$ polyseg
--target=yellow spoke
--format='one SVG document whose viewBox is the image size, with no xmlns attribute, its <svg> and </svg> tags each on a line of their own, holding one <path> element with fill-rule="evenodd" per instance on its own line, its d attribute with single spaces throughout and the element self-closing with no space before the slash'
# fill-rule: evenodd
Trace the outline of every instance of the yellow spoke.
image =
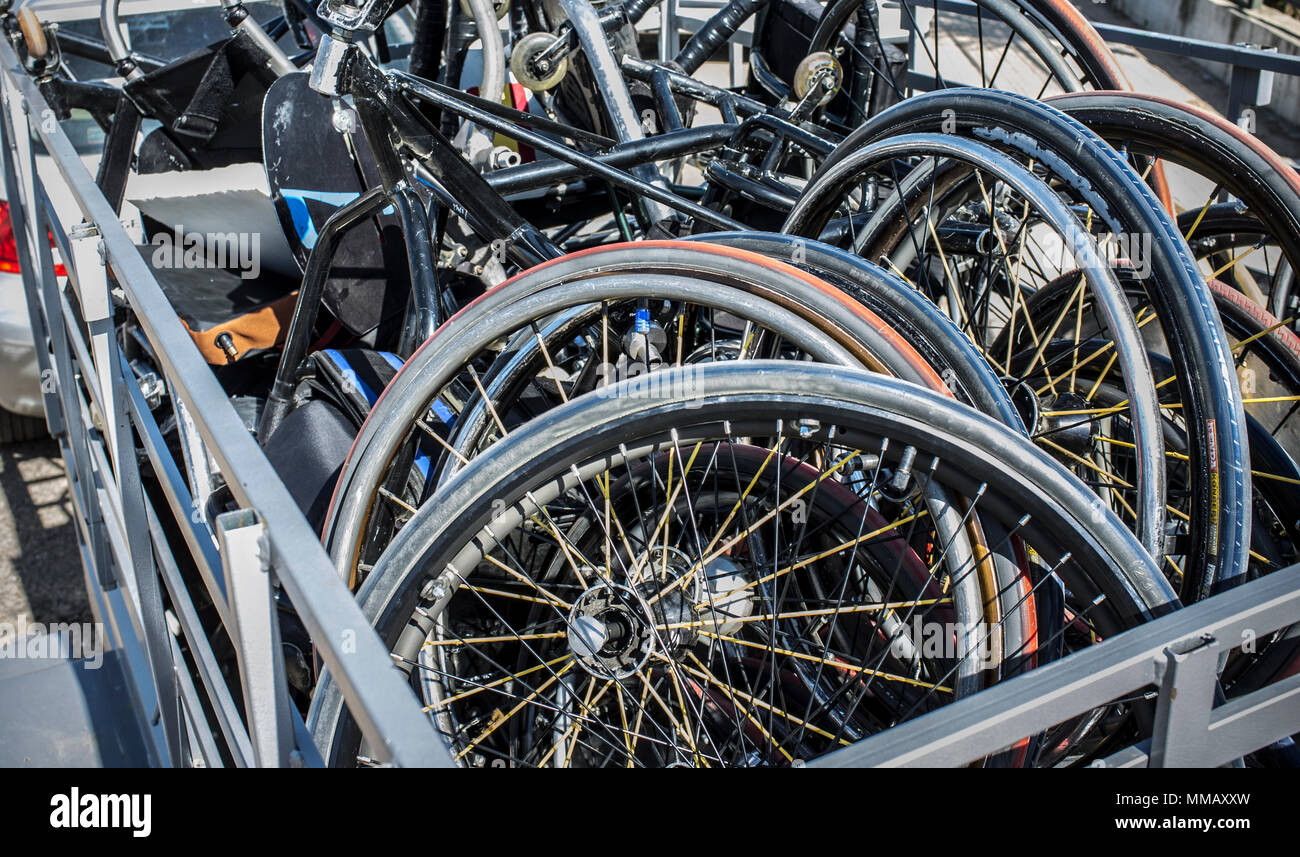
<svg viewBox="0 0 1300 857">
<path fill-rule="evenodd" d="M 623 735 L 624 744 L 627 754 L 627 762 L 626 767 L 630 768 L 634 767 L 633 757 L 634 751 L 628 722 L 625 704 L 623 700 L 623 690 L 621 684 L 615 682 L 618 706 Z"/>
<path fill-rule="evenodd" d="M 417 422 L 417 426 L 437 442 L 448 452 L 458 459 L 461 465 L 465 465 L 469 463 L 469 459 L 453 447 L 421 418 Z"/>
<path fill-rule="evenodd" d="M 531 596 L 512 592 L 474 585 L 462 584 L 459 588 L 479 593 L 491 595 L 517 600 L 549 605 L 556 605 L 555 601 L 550 599 Z"/>
<path fill-rule="evenodd" d="M 887 255 L 884 260 L 895 275 L 897 276 L 910 286 L 916 289 L 916 286 L 896 265 Z"/>
<path fill-rule="evenodd" d="M 1211 273 L 1207 279 L 1216 279 L 1224 272 L 1255 252 L 1262 247 L 1262 244 L 1256 244 L 1247 250 L 1237 254 L 1222 266 L 1218 269 Z"/>
<path fill-rule="evenodd" d="M 425 712 L 438 710 L 456 702 L 485 690 L 489 690 L 537 671 L 551 667 L 572 657 L 572 654 L 564 654 L 554 659 L 502 677 L 489 683 L 477 686 L 456 695 L 446 698 L 435 704 L 423 707 Z"/>
<path fill-rule="evenodd" d="M 377 490 L 379 494 L 397 505 L 412 515 L 419 513 L 417 509 L 403 500 L 392 492 L 385 488 L 381 487 Z"/>
<path fill-rule="evenodd" d="M 582 565 L 591 565 L 577 548 L 569 543 L 567 537 L 562 535 L 557 524 L 553 520 L 543 504 L 536 501 L 531 492 L 525 492 L 525 497 L 538 511 L 546 520 L 540 520 L 536 514 L 530 515 L 530 519 L 549 530 L 554 538 L 571 570 L 584 589 L 589 586 L 574 555 L 583 560 Z"/>
<path fill-rule="evenodd" d="M 961 289 L 949 268 L 945 253 L 936 231 L 933 219 L 927 211 L 924 215 L 930 234 L 933 238 L 939 254 L 945 277 L 953 291 L 953 299 L 957 304 L 960 315 L 960 322 L 963 329 L 972 327 L 963 302 L 960 299 Z"/>
<path fill-rule="evenodd" d="M 1291 402 L 1300 401 L 1300 395 L 1291 395 L 1289 396 L 1257 397 L 1249 398 L 1243 398 L 1243 404 L 1249 404 L 1273 403 L 1282 402 Z"/>
<path fill-rule="evenodd" d="M 1205 204 L 1202 208 L 1184 237 L 1188 242 L 1200 224 L 1213 203 L 1214 199 L 1222 185 L 1215 187 L 1207 199 Z"/>
<path fill-rule="evenodd" d="M 435 640 L 427 640 L 423 645 L 433 647 L 463 645 L 475 645 L 493 643 L 563 638 L 566 632 L 554 632 L 512 635 L 503 635 L 487 637 L 462 638 Z"/>
<path fill-rule="evenodd" d="M 1231 347 L 1231 351 L 1235 352 L 1240 350 L 1255 341 L 1293 323 L 1295 320 L 1294 316 L 1280 321 L 1238 342 Z"/>
<path fill-rule="evenodd" d="M 1134 486 L 1122 479 L 1106 471 L 1095 463 L 1084 458 L 1045 438 L 1038 438 L 1045 445 L 1051 447 L 1075 461 L 1095 471 L 1107 480 L 1106 486 L 1111 492 L 1113 497 L 1121 504 L 1136 521 L 1138 516 L 1136 512 L 1115 486 L 1116 483 L 1124 488 L 1133 489 Z"/>
<path fill-rule="evenodd" d="M 821 664 L 850 672 L 855 676 L 869 675 L 935 691 L 951 693 L 952 689 L 946 686 L 868 668 L 864 665 L 860 667 L 842 660 L 834 660 L 792 651 L 778 647 L 757 643 L 726 635 L 701 630 L 700 635 L 793 658 Z"/>
<path fill-rule="evenodd" d="M 472 366 L 466 366 L 468 372 L 491 417 L 495 423 L 503 438 L 507 436 L 508 432 L 503 422 L 490 398 L 481 383 L 478 375 Z"/>
<path fill-rule="evenodd" d="M 667 670 L 671 678 L 681 712 L 683 724 L 690 724 L 691 718 L 685 703 L 685 697 L 680 676 L 679 676 L 677 663 L 657 652 L 652 653 L 667 664 Z M 694 752 L 694 744 L 693 739 L 689 742 Z"/>
<path fill-rule="evenodd" d="M 764 460 L 727 515 L 718 527 L 716 532 L 704 549 L 706 555 L 712 551 L 721 537 L 737 514 L 772 460 L 779 454 L 784 442 L 784 436 L 780 436 L 774 447 L 768 451 Z"/>
<path fill-rule="evenodd" d="M 813 481 L 804 486 L 753 523 L 743 531 L 720 545 L 711 549 L 706 548 L 705 557 L 696 563 L 692 570 L 702 567 L 723 554 L 768 522 L 773 519 L 803 496 L 842 468 L 850 461 L 860 456 L 861 452 L 855 450 L 822 473 Z M 710 545 L 716 543 L 716 534 Z"/>
<path fill-rule="evenodd" d="M 1096 359 L 1109 352 L 1115 347 L 1113 339 L 1102 345 L 1082 360 L 1077 362 L 1066 371 L 1076 372 Z M 1156 320 L 1157 316 L 1146 307 L 1136 318 L 1137 326 L 1139 330 Z M 1050 382 L 1035 390 L 1037 394 L 1041 395 L 1051 388 L 1055 393 L 1055 389 Z"/>
<path fill-rule="evenodd" d="M 771 581 L 781 576 L 808 566 L 825 558 L 853 547 L 895 529 L 904 524 L 928 515 L 928 510 L 924 509 L 909 516 L 895 520 L 875 530 L 845 542 L 770 573 L 730 591 L 726 597 L 731 598 L 737 593 Z"/>
<path fill-rule="evenodd" d="M 540 331 L 535 328 L 534 331 L 536 339 L 540 347 L 558 394 L 562 402 L 567 403 L 569 399 L 558 376 L 558 371 L 553 362 L 547 346 L 542 336 Z"/>
<path fill-rule="evenodd" d="M 574 722 L 570 725 L 552 745 L 548 751 L 537 763 L 538 768 L 545 767 L 564 742 L 575 739 L 585 724 L 585 719 L 575 718 Z M 582 712 L 590 711 L 592 706 L 598 703 L 614 682 L 608 680 L 598 695 L 593 698 L 592 693 L 596 686 L 596 682 L 592 681 L 588 683 L 587 691 L 582 704 Z M 571 754 L 566 754 L 562 767 L 570 767 Z"/>
<path fill-rule="evenodd" d="M 676 502 L 677 495 L 682 489 L 685 484 L 685 480 L 695 460 L 696 455 L 702 446 L 702 442 L 698 442 L 676 486 L 670 494 L 666 488 L 667 499 L 663 513 L 659 521 L 647 540 L 646 544 L 654 545 L 657 541 L 660 530 L 666 528 Z M 670 451 L 670 479 L 672 458 L 675 454 L 676 446 L 674 445 Z"/>
<path fill-rule="evenodd" d="M 638 711 L 631 738 L 631 743 L 630 750 L 633 756 L 635 755 L 636 747 L 640 737 L 640 732 L 646 710 L 645 704 L 648 697 L 649 688 L 648 684 L 643 681 L 642 693 L 638 702 Z"/>
<path fill-rule="evenodd" d="M 1167 504 L 1166 509 L 1175 516 L 1185 522 L 1192 521 L 1189 515 Z M 1249 556 L 1259 561 L 1271 565 L 1272 563 L 1264 557 L 1252 550 L 1248 551 Z"/>
<path fill-rule="evenodd" d="M 793 762 L 794 758 L 740 702 L 727 686 L 722 684 L 714 675 L 692 652 L 687 652 L 688 657 L 707 675 L 707 680 L 722 691 L 745 718 L 750 723 L 764 736 L 771 745 L 777 748 L 788 761 Z"/>
<path fill-rule="evenodd" d="M 749 623 L 791 618 L 802 618 L 848 614 L 866 612 L 878 612 L 908 607 L 920 607 L 951 603 L 951 598 L 934 598 L 929 599 L 863 604 L 852 604 L 829 608 L 820 608 L 750 616 L 738 618 L 726 618 L 725 623 Z M 694 621 L 672 623 L 654 626 L 659 630 L 668 630 L 706 626 L 716 624 L 716 622 Z M 729 598 L 732 593 L 725 593 L 724 597 Z"/>
<path fill-rule="evenodd" d="M 532 587 L 564 611 L 572 610 L 572 605 L 563 599 L 555 595 L 525 575 L 517 571 L 489 554 L 485 554 L 484 559 L 521 582 Z M 461 577 L 463 583 L 465 578 Z"/>
<path fill-rule="evenodd" d="M 1051 342 L 1053 337 L 1067 316 L 1076 295 L 1082 297 L 1085 278 L 1081 275 L 1074 291 L 1064 305 L 1041 343 L 1030 360 L 1026 371 L 1040 361 L 1046 348 Z M 1044 375 L 1049 378 L 1049 386 L 1051 377 L 1044 361 L 1043 368 Z M 1076 374 L 1076 368 L 1072 367 L 1071 375 Z M 1073 392 L 1074 385 L 1073 380 L 1070 385 Z"/>
<path fill-rule="evenodd" d="M 706 767 L 709 767 L 708 762 L 698 750 L 690 734 L 682 725 L 678 723 L 670 708 L 650 684 L 649 679 L 641 670 L 637 670 L 636 675 L 642 680 L 650 695 L 665 713 L 674 729 L 682 735 L 696 760 Z"/>
<path fill-rule="evenodd" d="M 741 532 L 721 545 L 715 547 L 720 536 L 756 483 L 758 475 L 752 480 L 739 500 L 704 550 L 704 557 L 694 562 L 689 570 L 661 590 L 648 600 L 648 604 L 653 604 L 675 589 L 691 581 L 696 573 L 779 514 L 849 462 L 859 456 L 860 452 L 855 450 L 823 473 L 819 474 L 817 479 L 800 489 Z M 765 460 L 764 467 L 777 450 L 773 449 Z M 782 439 L 778 439 L 777 448 L 781 446 Z"/>
<path fill-rule="evenodd" d="M 838 740 L 843 746 L 849 746 L 852 742 L 836 736 L 758 698 L 735 688 L 729 690 L 737 696 L 809 731 L 831 740 Z M 705 681 L 710 681 L 709 677 L 683 664 L 683 670 Z M 700 662 L 691 653 L 690 657 L 698 663 Z"/>
<path fill-rule="evenodd" d="M 563 667 L 506 714 L 496 718 L 472 741 L 468 744 L 454 757 L 457 761 L 465 756 L 503 724 L 530 703 L 548 687 L 561 677 L 568 670 L 573 666 L 574 662 L 570 661 Z"/>
<path fill-rule="evenodd" d="M 1106 364 L 1087 394 L 1084 398 L 1090 403 L 1100 387 L 1117 361 L 1118 357 L 1118 352 L 1111 354 Z M 1077 370 L 1072 370 L 1072 374 L 1077 375 Z"/>
<path fill-rule="evenodd" d="M 1084 310 L 1084 290 L 1080 287 L 1077 291 L 1078 301 L 1076 312 L 1074 335 L 1074 352 L 1076 355 L 1081 345 L 1082 325 Z M 1077 369 L 1071 369 L 1069 392 L 1076 393 L 1078 377 Z M 1089 229 L 1091 220 L 1091 211 L 1089 211 Z M 1080 286 L 1082 286 L 1084 279 L 1081 275 Z"/>
<path fill-rule="evenodd" d="M 1291 484 L 1300 485 L 1300 480 L 1291 477 L 1287 477 L 1276 474 L 1267 473 L 1255 470 L 1251 470 L 1252 476 Z"/>
</svg>

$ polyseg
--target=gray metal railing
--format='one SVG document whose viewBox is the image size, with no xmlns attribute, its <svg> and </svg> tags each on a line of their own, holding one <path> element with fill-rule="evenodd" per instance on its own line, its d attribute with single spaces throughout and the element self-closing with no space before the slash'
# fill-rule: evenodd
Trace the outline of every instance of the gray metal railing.
<svg viewBox="0 0 1300 857">
<path fill-rule="evenodd" d="M 1227 44 L 1092 21 L 1093 27 L 1108 44 L 1120 44 L 1189 58 L 1227 64 L 1231 69 L 1228 98 L 1224 115 L 1236 123 L 1242 120 L 1244 110 L 1269 104 L 1273 74 L 1300 75 L 1300 56 L 1278 52 L 1274 49 L 1245 44 Z M 978 6 L 970 0 L 937 0 L 938 11 L 974 15 Z M 933 77 L 914 73 L 909 78 L 909 84 L 918 89 L 924 89 L 933 84 Z M 936 0 L 897 0 L 924 9 L 933 9 Z"/>
<path fill-rule="evenodd" d="M 1270 633 L 1300 622 L 1300 565 L 1295 565 L 1188 607 L 906 723 L 810 763 L 810 767 L 907 766 L 954 766 L 972 763 L 1053 726 L 1150 687 L 1157 688 L 1153 737 L 1093 764 L 1100 767 L 1201 767 L 1222 765 L 1300 731 L 1300 673 L 1213 707 L 1221 659 L 1232 649 L 1245 645 L 1264 645 Z"/>
<path fill-rule="evenodd" d="M 445 746 L 333 567 L 323 546 L 245 426 L 166 298 L 150 270 L 10 45 L 0 42 L 0 157 L 43 384 L 46 420 L 66 462 L 77 528 L 94 608 L 129 667 L 136 710 L 143 723 L 153 723 L 149 761 L 165 765 L 320 764 L 301 717 L 290 706 L 279 650 L 274 588 L 280 586 L 311 636 L 315 651 L 337 680 L 375 758 L 401 765 L 450 765 Z M 119 345 L 117 317 L 124 311 L 136 319 L 158 362 L 167 391 L 192 419 L 203 453 L 215 461 L 240 509 L 207 522 L 163 436 Z M 181 570 L 192 564 L 238 657 L 243 699 L 235 699 L 210 643 L 217 629 L 205 623 Z M 75 203 L 75 212 L 56 212 L 46 191 L 56 181 Z M 67 270 L 68 289 L 55 277 L 51 238 Z M 136 440 L 149 464 L 151 491 L 144 490 Z M 168 527 L 179 531 L 188 557 L 174 555 Z"/>
<path fill-rule="evenodd" d="M 402 765 L 450 765 L 445 747 L 331 564 L 319 540 L 233 408 L 127 234 L 9 45 L 0 41 L 0 156 L 42 377 L 47 421 L 66 461 L 80 547 L 95 608 L 130 668 L 132 701 L 142 723 L 152 723 L 150 762 L 167 765 L 312 765 L 321 761 L 302 720 L 290 705 L 278 644 L 274 581 L 287 593 L 370 744 L 370 755 Z M 1227 592 L 817 761 L 813 766 L 965 764 L 1122 695 L 1157 686 L 1154 737 L 1105 761 L 1115 766 L 1221 764 L 1300 729 L 1300 675 L 1213 707 L 1219 657 L 1249 632 L 1257 638 L 1300 620 L 1300 565 Z M 115 317 L 125 307 L 138 321 L 159 363 L 167 390 L 192 418 L 204 454 L 214 458 L 241 509 L 208 522 L 195 502 L 183 463 L 173 455 L 120 348 Z M 205 621 L 183 570 L 192 565 L 237 655 L 242 693 L 236 698 L 211 644 L 213 624 Z M 1292 59 L 1216 46 L 1260 70 L 1290 70 Z M 56 212 L 47 193 L 48 182 L 59 182 L 75 202 L 75 213 Z M 49 235 L 68 271 L 68 290 L 55 278 Z M 145 491 L 137 449 L 142 450 L 155 490 Z M 186 556 L 173 554 L 177 540 L 169 531 L 179 532 Z"/>
</svg>

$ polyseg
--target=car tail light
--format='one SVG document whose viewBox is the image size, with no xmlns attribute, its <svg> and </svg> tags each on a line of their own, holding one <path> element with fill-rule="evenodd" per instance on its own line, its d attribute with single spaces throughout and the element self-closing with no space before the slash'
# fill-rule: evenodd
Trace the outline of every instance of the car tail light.
<svg viewBox="0 0 1300 857">
<path fill-rule="evenodd" d="M 16 239 L 13 230 L 8 203 L 0 200 L 0 272 L 9 273 L 20 273 Z M 66 276 L 66 271 L 64 265 L 58 264 L 55 268 L 55 275 L 60 276 Z M 55 247 L 52 234 L 50 238 L 51 247 Z"/>
</svg>

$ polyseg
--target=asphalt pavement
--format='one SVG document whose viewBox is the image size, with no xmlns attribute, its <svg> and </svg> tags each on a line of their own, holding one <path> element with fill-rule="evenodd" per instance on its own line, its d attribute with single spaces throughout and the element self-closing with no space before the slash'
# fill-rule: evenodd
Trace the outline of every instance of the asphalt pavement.
<svg viewBox="0 0 1300 857">
<path fill-rule="evenodd" d="M 0 446 L 0 623 L 18 624 L 20 618 L 27 623 L 86 622 L 92 619 L 83 579 L 65 470 L 55 441 L 48 439 Z"/>
</svg>

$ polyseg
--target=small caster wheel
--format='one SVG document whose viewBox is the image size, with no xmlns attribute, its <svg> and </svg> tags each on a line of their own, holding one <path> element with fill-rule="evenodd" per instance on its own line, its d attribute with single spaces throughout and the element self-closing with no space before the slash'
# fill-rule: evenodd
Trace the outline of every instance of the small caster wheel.
<svg viewBox="0 0 1300 857">
<path fill-rule="evenodd" d="M 818 104 L 823 105 L 829 102 L 838 91 L 843 81 L 842 67 L 837 59 L 829 52 L 819 51 L 808 55 L 797 65 L 793 78 L 794 91 L 801 100 L 806 96 L 811 88 L 823 80 L 829 80 L 831 85 L 824 87 L 823 95 L 818 99 Z"/>
<path fill-rule="evenodd" d="M 16 14 L 16 18 L 23 36 L 28 55 L 33 59 L 39 60 L 45 58 L 49 52 L 49 47 L 45 33 L 35 12 L 29 7 L 24 6 Z"/>
<path fill-rule="evenodd" d="M 560 58 L 551 69 L 538 69 L 534 60 L 544 51 L 554 44 L 555 36 L 549 33 L 539 32 L 526 35 L 515 44 L 510 61 L 511 71 L 518 82 L 526 88 L 535 92 L 547 91 L 557 85 L 567 73 L 568 65 L 567 57 Z"/>
</svg>

